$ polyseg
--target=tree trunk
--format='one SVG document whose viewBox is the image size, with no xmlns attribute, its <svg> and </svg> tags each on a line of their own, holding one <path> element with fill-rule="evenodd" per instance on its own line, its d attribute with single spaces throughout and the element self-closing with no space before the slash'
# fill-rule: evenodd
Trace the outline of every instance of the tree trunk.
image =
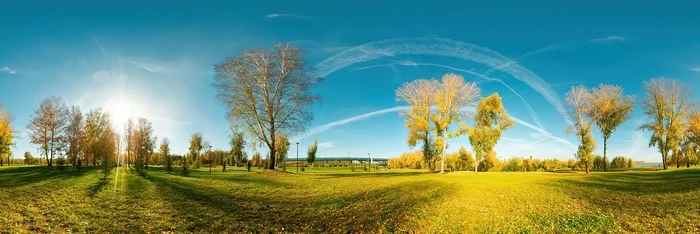
<svg viewBox="0 0 700 234">
<path fill-rule="evenodd" d="M 606 155 L 607 147 L 607 138 L 604 138 L 604 151 L 603 164 L 603 168 L 606 173 L 607 171 L 607 159 Z"/>
<path fill-rule="evenodd" d="M 680 168 L 680 156 L 677 152 L 679 151 L 677 150 L 674 151 L 674 156 L 676 160 L 676 164 L 677 168 Z"/>
<path fill-rule="evenodd" d="M 475 163 L 474 166 L 474 172 L 478 172 L 478 163 Z"/>
<path fill-rule="evenodd" d="M 667 157 L 666 154 L 668 153 L 663 152 L 666 150 L 662 150 L 662 158 L 663 170 L 667 170 L 668 168 L 666 162 Z"/>
<path fill-rule="evenodd" d="M 586 163 L 585 168 L 586 174 L 589 174 L 589 170 L 588 163 Z"/>
</svg>

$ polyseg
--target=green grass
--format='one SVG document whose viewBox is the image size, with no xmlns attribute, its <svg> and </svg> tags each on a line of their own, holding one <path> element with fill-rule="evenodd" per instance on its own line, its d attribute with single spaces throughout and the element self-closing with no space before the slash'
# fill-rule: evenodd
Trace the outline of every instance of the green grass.
<svg viewBox="0 0 700 234">
<path fill-rule="evenodd" d="M 99 170 L 88 168 L 78 171 L 68 167 L 65 171 L 44 167 L 2 167 L 0 171 L 0 229 L 4 232 L 302 232 L 399 232 L 444 233 L 474 232 L 501 233 L 543 233 L 620 232 L 654 233 L 669 232 L 700 232 L 700 169 L 657 171 L 637 171 L 584 174 L 580 173 L 486 173 L 458 172 L 445 175 L 403 170 L 363 172 L 358 167 L 354 173 L 348 168 L 309 168 L 302 174 L 256 171 L 249 173 L 242 168 L 229 168 L 229 172 L 223 173 L 216 167 L 211 175 L 206 167 L 194 171 L 188 176 L 165 173 L 162 168 L 152 168 L 145 177 L 121 170 L 116 188 L 113 173 L 107 181 L 102 181 Z M 292 166 L 288 171 L 296 172 Z"/>
</svg>

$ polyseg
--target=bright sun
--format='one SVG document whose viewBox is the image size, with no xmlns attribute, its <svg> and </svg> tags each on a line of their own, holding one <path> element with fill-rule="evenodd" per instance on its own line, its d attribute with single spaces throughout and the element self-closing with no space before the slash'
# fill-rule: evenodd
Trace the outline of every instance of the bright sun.
<svg viewBox="0 0 700 234">
<path fill-rule="evenodd" d="M 112 99 L 105 106 L 106 109 L 112 117 L 115 126 L 120 126 L 124 124 L 128 120 L 131 115 L 132 110 L 132 106 L 130 104 L 127 100 L 116 100 Z"/>
</svg>

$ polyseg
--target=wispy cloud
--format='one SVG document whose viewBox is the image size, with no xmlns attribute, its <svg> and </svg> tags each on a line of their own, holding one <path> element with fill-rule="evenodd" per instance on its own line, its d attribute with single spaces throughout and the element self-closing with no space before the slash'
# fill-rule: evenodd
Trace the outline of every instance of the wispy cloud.
<svg viewBox="0 0 700 234">
<path fill-rule="evenodd" d="M 325 77 L 334 72 L 354 64 L 378 59 L 390 56 L 403 55 L 428 55 L 450 57 L 481 63 L 491 67 L 497 67 L 497 69 L 525 83 L 540 94 L 552 105 L 568 124 L 572 123 L 570 119 L 566 116 L 566 110 L 562 101 L 558 94 L 553 90 L 551 86 L 536 74 L 516 63 L 506 67 L 499 67 L 500 65 L 510 63 L 512 60 L 490 49 L 463 42 L 439 38 L 411 38 L 409 39 L 393 39 L 368 43 L 351 48 L 335 55 L 314 66 L 319 76 Z"/>
<path fill-rule="evenodd" d="M 302 135 L 293 138 L 292 142 L 298 141 L 307 137 L 316 135 L 329 130 L 335 127 L 341 126 L 350 123 L 366 119 L 372 117 L 388 113 L 394 112 L 398 112 L 403 110 L 407 110 L 411 108 L 410 106 L 399 106 L 385 109 L 367 113 L 360 115 L 336 121 L 312 128 L 306 133 Z M 576 148 L 576 146 L 570 142 L 562 138 L 557 137 L 543 129 L 526 122 L 515 117 L 511 116 L 511 117 L 516 123 L 518 125 L 534 130 L 539 133 L 541 137 L 553 140 L 570 148 Z M 476 110 L 472 109 L 467 109 L 467 111 L 472 112 Z"/>
<path fill-rule="evenodd" d="M 302 19 L 307 20 L 314 19 L 314 17 L 307 16 L 295 14 L 268 14 L 264 16 L 264 18 L 269 19 Z"/>
<path fill-rule="evenodd" d="M 8 74 L 13 74 L 13 75 L 17 73 L 17 70 L 12 69 L 7 66 L 2 66 L 4 67 L 0 68 L 0 71 L 4 72 Z"/>
<path fill-rule="evenodd" d="M 168 74 L 170 73 L 170 69 L 162 65 L 155 64 L 137 61 L 131 60 L 125 60 L 122 62 L 132 64 L 137 67 L 144 69 L 150 72 L 157 73 Z"/>
<path fill-rule="evenodd" d="M 700 72 L 700 67 L 693 67 L 688 69 L 691 71 L 698 72 Z"/>
<path fill-rule="evenodd" d="M 317 144 L 318 148 L 324 149 L 328 148 L 332 148 L 335 147 L 335 143 L 338 143 L 338 141 L 332 141 L 330 142 L 322 142 Z"/>
<path fill-rule="evenodd" d="M 617 36 L 607 36 L 609 37 L 593 39 L 590 41 L 597 42 L 604 42 L 619 41 L 624 42 L 627 40 L 623 37 Z"/>
</svg>

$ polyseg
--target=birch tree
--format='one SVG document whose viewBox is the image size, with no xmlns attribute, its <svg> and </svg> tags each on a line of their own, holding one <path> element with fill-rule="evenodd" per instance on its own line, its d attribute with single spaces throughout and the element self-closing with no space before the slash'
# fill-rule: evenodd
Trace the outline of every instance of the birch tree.
<svg viewBox="0 0 700 234">
<path fill-rule="evenodd" d="M 65 128 L 67 148 L 66 156 L 67 154 L 69 162 L 75 167 L 81 167 L 83 162 L 82 155 L 83 149 L 82 149 L 85 138 L 85 124 L 82 112 L 78 106 L 71 106 L 70 110 L 66 112 L 68 122 Z"/>
<path fill-rule="evenodd" d="M 321 97 L 312 93 L 313 89 L 322 82 L 323 78 L 314 76 L 314 70 L 308 67 L 300 49 L 286 44 L 278 44 L 272 49 L 248 49 L 235 56 L 227 58 L 215 65 L 215 81 L 213 85 L 217 91 L 217 96 L 228 108 L 228 118 L 238 125 L 243 126 L 246 131 L 254 140 L 265 145 L 269 149 L 270 158 L 269 169 L 274 170 L 275 162 L 277 155 L 276 142 L 278 134 L 284 134 L 291 135 L 304 132 L 308 124 L 313 120 L 312 105 L 320 101 Z"/>
<path fill-rule="evenodd" d="M 471 107 L 475 105 L 475 101 L 480 95 L 480 90 L 474 82 L 465 82 L 462 76 L 452 73 L 448 73 L 443 76 L 438 90 L 435 94 L 434 100 L 438 111 L 433 116 L 433 121 L 435 126 L 436 142 L 436 148 L 442 152 L 441 169 L 441 173 L 444 173 L 445 163 L 445 152 L 447 148 L 447 139 L 458 136 L 459 128 L 451 134 L 448 129 L 451 124 L 463 121 L 463 117 L 467 117 L 461 109 L 465 107 Z"/>
</svg>

